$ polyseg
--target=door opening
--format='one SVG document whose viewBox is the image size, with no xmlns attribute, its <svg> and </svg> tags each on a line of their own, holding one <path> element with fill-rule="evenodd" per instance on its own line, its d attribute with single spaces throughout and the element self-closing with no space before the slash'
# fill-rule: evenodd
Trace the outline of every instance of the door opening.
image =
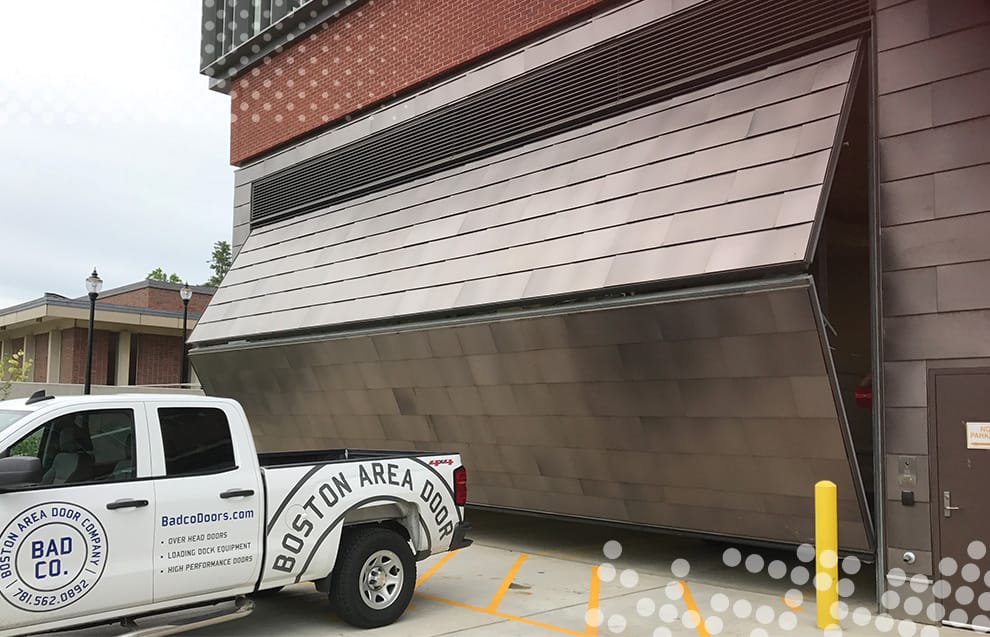
<svg viewBox="0 0 990 637">
<path fill-rule="evenodd" d="M 870 510 L 875 510 L 874 455 L 872 407 L 872 366 L 871 305 L 869 207 L 869 83 L 861 76 L 856 87 L 843 137 L 811 270 L 825 319 L 843 405 L 849 425 L 857 464 L 863 480 Z"/>
</svg>

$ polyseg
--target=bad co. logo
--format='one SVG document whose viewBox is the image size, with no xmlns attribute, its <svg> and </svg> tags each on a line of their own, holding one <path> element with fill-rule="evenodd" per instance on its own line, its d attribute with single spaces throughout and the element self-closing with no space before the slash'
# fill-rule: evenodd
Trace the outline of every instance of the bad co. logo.
<svg viewBox="0 0 990 637">
<path fill-rule="evenodd" d="M 37 612 L 61 608 L 73 603 L 92 589 L 102 575 L 106 562 L 106 532 L 92 512 L 71 503 L 54 502 L 34 506 L 17 515 L 0 534 L 0 594 L 7 602 L 26 611 Z"/>
</svg>

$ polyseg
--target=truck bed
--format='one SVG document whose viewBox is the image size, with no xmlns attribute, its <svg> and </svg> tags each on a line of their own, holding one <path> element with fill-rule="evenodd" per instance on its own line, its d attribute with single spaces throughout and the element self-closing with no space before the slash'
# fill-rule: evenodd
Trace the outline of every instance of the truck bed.
<svg viewBox="0 0 990 637">
<path fill-rule="evenodd" d="M 448 455 L 442 452 L 361 449 L 325 449 L 323 450 L 311 450 L 280 452 L 260 453 L 258 455 L 260 465 L 265 468 L 285 467 L 299 465 L 379 459 L 398 458 L 427 455 Z"/>
</svg>

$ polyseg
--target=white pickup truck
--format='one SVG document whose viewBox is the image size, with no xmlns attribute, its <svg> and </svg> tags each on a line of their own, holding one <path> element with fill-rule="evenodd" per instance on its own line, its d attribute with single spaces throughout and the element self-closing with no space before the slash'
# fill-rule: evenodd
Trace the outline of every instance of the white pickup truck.
<svg viewBox="0 0 990 637">
<path fill-rule="evenodd" d="M 232 599 L 244 610 L 243 596 L 312 580 L 344 620 L 359 627 L 376 627 L 396 621 L 411 600 L 416 576 L 416 560 L 471 544 L 465 537 L 466 474 L 457 454 L 356 450 L 328 450 L 257 454 L 244 410 L 233 400 L 198 396 L 134 395 L 51 397 L 39 392 L 30 398 L 0 402 L 0 637 L 120 621 L 134 628 L 134 618 Z"/>
</svg>

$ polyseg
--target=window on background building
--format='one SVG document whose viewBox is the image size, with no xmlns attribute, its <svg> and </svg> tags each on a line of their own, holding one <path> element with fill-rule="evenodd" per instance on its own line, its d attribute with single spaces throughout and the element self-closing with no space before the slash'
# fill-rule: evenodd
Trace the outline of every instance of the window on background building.
<svg viewBox="0 0 990 637">
<path fill-rule="evenodd" d="M 128 380 L 129 385 L 137 385 L 138 360 L 140 345 L 140 334 L 134 333 L 131 337 L 131 341 L 130 356 L 128 364 L 129 365 Z"/>
<path fill-rule="evenodd" d="M 256 34 L 260 33 L 262 29 L 263 19 L 267 19 L 269 24 L 271 19 L 271 11 L 269 7 L 269 1 L 263 0 L 253 0 L 252 13 L 253 13 L 252 34 Z"/>
<path fill-rule="evenodd" d="M 110 332 L 108 336 L 106 375 L 105 382 L 106 385 L 117 385 L 117 365 L 119 342 L 119 333 L 115 332 Z"/>
<path fill-rule="evenodd" d="M 212 9 L 204 11 L 204 59 L 209 62 L 217 60 L 261 33 L 286 16 L 307 4 L 310 0 L 227 0 L 223 2 L 213 0 Z M 222 26 L 217 30 L 217 24 Z"/>
</svg>

